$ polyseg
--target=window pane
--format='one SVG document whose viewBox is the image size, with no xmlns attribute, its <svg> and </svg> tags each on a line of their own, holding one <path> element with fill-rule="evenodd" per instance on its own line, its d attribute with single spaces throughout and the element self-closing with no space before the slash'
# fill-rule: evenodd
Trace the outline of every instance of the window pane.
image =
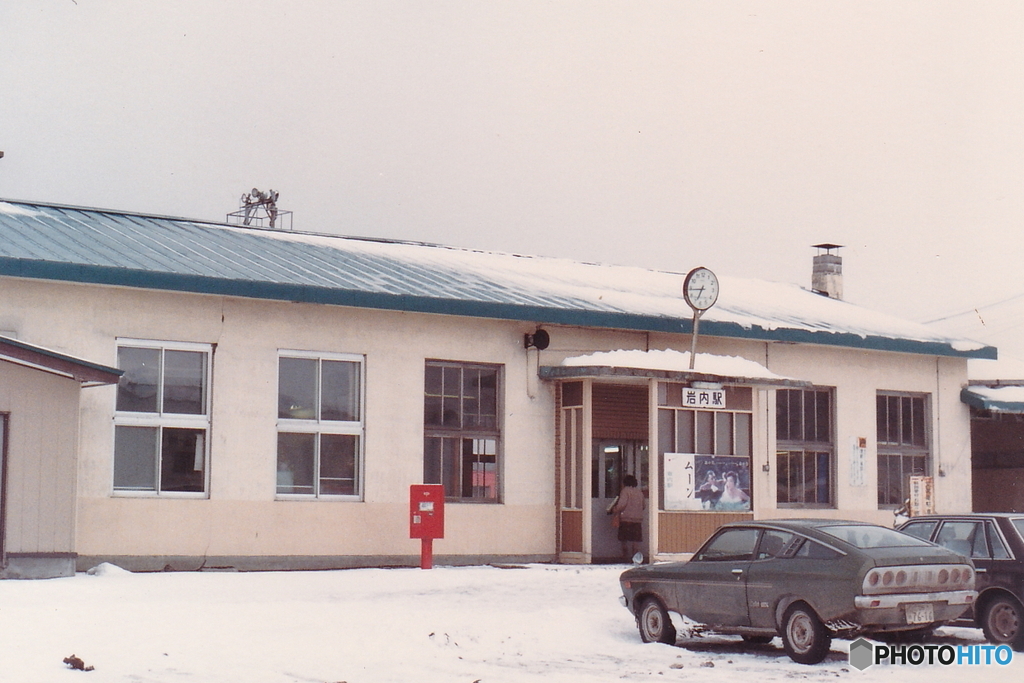
<svg viewBox="0 0 1024 683">
<path fill-rule="evenodd" d="M 676 411 L 668 409 L 658 409 L 658 442 L 660 453 L 673 452 L 679 452 L 675 450 L 675 416 L 681 411 Z"/>
<path fill-rule="evenodd" d="M 320 495 L 356 495 L 358 490 L 357 483 L 357 437 L 353 435 L 343 435 L 323 434 L 320 440 Z"/>
<path fill-rule="evenodd" d="M 752 433 L 751 422 L 752 416 L 748 413 L 734 413 L 735 427 L 735 440 L 734 451 L 736 455 L 750 456 L 752 452 Z"/>
<path fill-rule="evenodd" d="M 804 440 L 803 417 L 803 391 L 790 391 L 789 418 L 789 434 L 791 439 L 800 441 Z"/>
<path fill-rule="evenodd" d="M 931 521 L 933 522 L 918 522 L 910 524 L 899 530 L 903 532 L 924 540 L 929 540 L 937 522 Z"/>
<path fill-rule="evenodd" d="M 128 347 L 119 347 L 118 352 L 118 368 L 125 371 L 119 381 L 118 386 L 116 409 L 122 411 L 155 413 L 159 412 L 158 401 L 158 389 L 160 374 L 160 365 L 161 351 L 157 349 Z"/>
<path fill-rule="evenodd" d="M 322 364 L 321 401 L 321 419 L 335 421 L 360 421 L 359 411 L 360 389 L 359 364 L 355 362 L 335 361 L 323 360 Z"/>
<path fill-rule="evenodd" d="M 776 428 L 777 432 L 776 437 L 779 440 L 790 440 L 789 429 L 789 395 L 792 391 L 781 389 L 776 391 Z"/>
<path fill-rule="evenodd" d="M 924 398 L 917 397 L 912 400 L 912 409 L 913 413 L 912 420 L 912 435 L 911 440 L 914 446 L 926 446 L 926 440 L 925 403 Z"/>
<path fill-rule="evenodd" d="M 706 454 L 713 454 L 713 424 L 714 414 L 707 411 L 698 411 L 696 414 L 696 433 L 697 437 L 695 453 Z"/>
<path fill-rule="evenodd" d="M 879 443 L 888 443 L 888 435 L 887 418 L 888 414 L 886 397 L 879 394 L 876 398 L 876 438 Z"/>
<path fill-rule="evenodd" d="M 718 535 L 698 557 L 697 560 L 726 561 L 752 560 L 754 548 L 757 538 L 757 529 L 733 529 L 725 531 Z"/>
<path fill-rule="evenodd" d="M 442 394 L 443 383 L 442 379 L 443 375 L 443 370 L 440 366 L 428 364 L 425 369 L 425 394 L 437 396 Z"/>
<path fill-rule="evenodd" d="M 816 393 L 816 408 L 815 431 L 813 440 L 824 443 L 831 443 L 831 394 L 827 391 L 820 391 Z"/>
<path fill-rule="evenodd" d="M 816 497 L 815 502 L 823 504 L 831 503 L 831 489 L 830 464 L 831 458 L 830 453 L 819 452 L 815 454 L 817 460 L 816 469 Z"/>
<path fill-rule="evenodd" d="M 202 352 L 166 350 L 165 355 L 163 402 L 163 412 L 182 414 L 201 415 L 206 413 L 205 398 L 206 354 Z"/>
<path fill-rule="evenodd" d="M 114 490 L 156 491 L 157 438 L 159 429 L 155 427 L 130 427 L 118 426 L 115 430 L 114 465 Z"/>
<path fill-rule="evenodd" d="M 677 439 L 676 444 L 677 452 L 682 453 L 695 453 L 696 446 L 694 432 L 695 425 L 694 424 L 695 415 L 694 411 L 685 410 L 681 411 L 676 411 L 677 421 Z"/>
<path fill-rule="evenodd" d="M 790 454 L 784 450 L 777 452 L 776 474 L 777 482 L 777 503 L 787 503 L 794 502 L 790 485 Z"/>
<path fill-rule="evenodd" d="M 278 433 L 277 492 L 281 494 L 314 494 L 315 434 L 287 433 Z"/>
<path fill-rule="evenodd" d="M 281 357 L 279 361 L 279 418 L 316 420 L 317 364 L 316 359 L 294 358 Z"/>
<path fill-rule="evenodd" d="M 729 455 L 733 454 L 733 426 L 732 413 L 724 412 L 714 413 L 715 417 L 716 434 L 715 441 L 715 454 L 722 455 Z"/>
<path fill-rule="evenodd" d="M 887 421 L 888 429 L 887 442 L 896 444 L 901 443 L 900 432 L 901 423 L 899 413 L 899 397 L 892 396 L 887 398 L 887 412 L 888 410 Z"/>
<path fill-rule="evenodd" d="M 202 492 L 205 487 L 205 430 L 170 428 L 165 427 L 162 431 L 161 473 L 160 490 L 166 492 Z"/>
<path fill-rule="evenodd" d="M 497 496 L 496 441 L 489 439 L 463 439 L 462 486 L 462 497 L 471 497 L 475 499 L 496 500 Z"/>
<path fill-rule="evenodd" d="M 986 521 L 986 528 L 992 552 L 993 559 L 1008 559 L 1010 555 L 995 527 L 994 523 L 990 521 Z"/>
</svg>

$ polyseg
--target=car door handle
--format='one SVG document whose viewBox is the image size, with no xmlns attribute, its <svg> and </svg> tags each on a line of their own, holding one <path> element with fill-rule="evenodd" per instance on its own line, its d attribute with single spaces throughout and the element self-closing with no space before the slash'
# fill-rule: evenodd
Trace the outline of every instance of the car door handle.
<svg viewBox="0 0 1024 683">
<path fill-rule="evenodd" d="M 987 569 L 986 568 L 976 567 L 975 572 L 979 574 L 986 573 L 987 573 Z"/>
<path fill-rule="evenodd" d="M 731 570 L 731 573 L 739 579 L 742 575 L 744 570 L 740 568 L 736 568 Z"/>
</svg>

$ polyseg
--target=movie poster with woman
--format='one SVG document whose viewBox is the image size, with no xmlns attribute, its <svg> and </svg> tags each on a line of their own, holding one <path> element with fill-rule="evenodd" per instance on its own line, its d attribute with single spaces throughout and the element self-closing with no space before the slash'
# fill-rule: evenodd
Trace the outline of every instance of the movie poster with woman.
<svg viewBox="0 0 1024 683">
<path fill-rule="evenodd" d="M 746 511 L 751 511 L 750 480 L 750 458 L 746 456 L 722 456 L 667 453 L 664 460 L 664 480 L 665 484 L 664 509 L 671 510 Z"/>
</svg>

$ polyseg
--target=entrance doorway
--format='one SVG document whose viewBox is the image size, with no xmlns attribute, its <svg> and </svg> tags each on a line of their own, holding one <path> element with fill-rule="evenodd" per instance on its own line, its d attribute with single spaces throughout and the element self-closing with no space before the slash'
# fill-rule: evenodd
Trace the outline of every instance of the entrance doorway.
<svg viewBox="0 0 1024 683">
<path fill-rule="evenodd" d="M 636 477 L 640 485 L 640 489 L 646 493 L 649 489 L 649 451 L 647 442 L 639 440 L 594 439 L 592 451 L 591 493 L 592 561 L 610 563 L 623 561 L 621 547 L 617 539 L 617 530 L 611 526 L 611 518 L 607 511 L 621 489 L 623 478 L 630 474 Z M 645 557 L 649 557 L 649 536 L 646 517 L 643 524 L 643 540 L 642 551 Z"/>
</svg>

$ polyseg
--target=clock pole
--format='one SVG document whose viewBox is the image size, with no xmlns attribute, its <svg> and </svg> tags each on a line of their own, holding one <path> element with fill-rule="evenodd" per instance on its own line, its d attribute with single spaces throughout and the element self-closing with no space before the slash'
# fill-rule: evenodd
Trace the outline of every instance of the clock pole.
<svg viewBox="0 0 1024 683">
<path fill-rule="evenodd" d="M 696 349 L 700 319 L 703 313 L 715 304 L 718 298 L 719 284 L 717 277 L 712 271 L 703 267 L 698 267 L 690 271 L 685 277 L 682 289 L 683 296 L 687 303 L 693 311 L 693 317 L 691 343 L 691 354 L 688 369 L 693 370 L 695 366 Z"/>
<path fill-rule="evenodd" d="M 689 369 L 693 370 L 695 366 L 695 360 L 699 323 L 702 311 L 695 308 L 693 310 L 693 317 L 691 341 L 691 355 L 689 361 Z"/>
</svg>

